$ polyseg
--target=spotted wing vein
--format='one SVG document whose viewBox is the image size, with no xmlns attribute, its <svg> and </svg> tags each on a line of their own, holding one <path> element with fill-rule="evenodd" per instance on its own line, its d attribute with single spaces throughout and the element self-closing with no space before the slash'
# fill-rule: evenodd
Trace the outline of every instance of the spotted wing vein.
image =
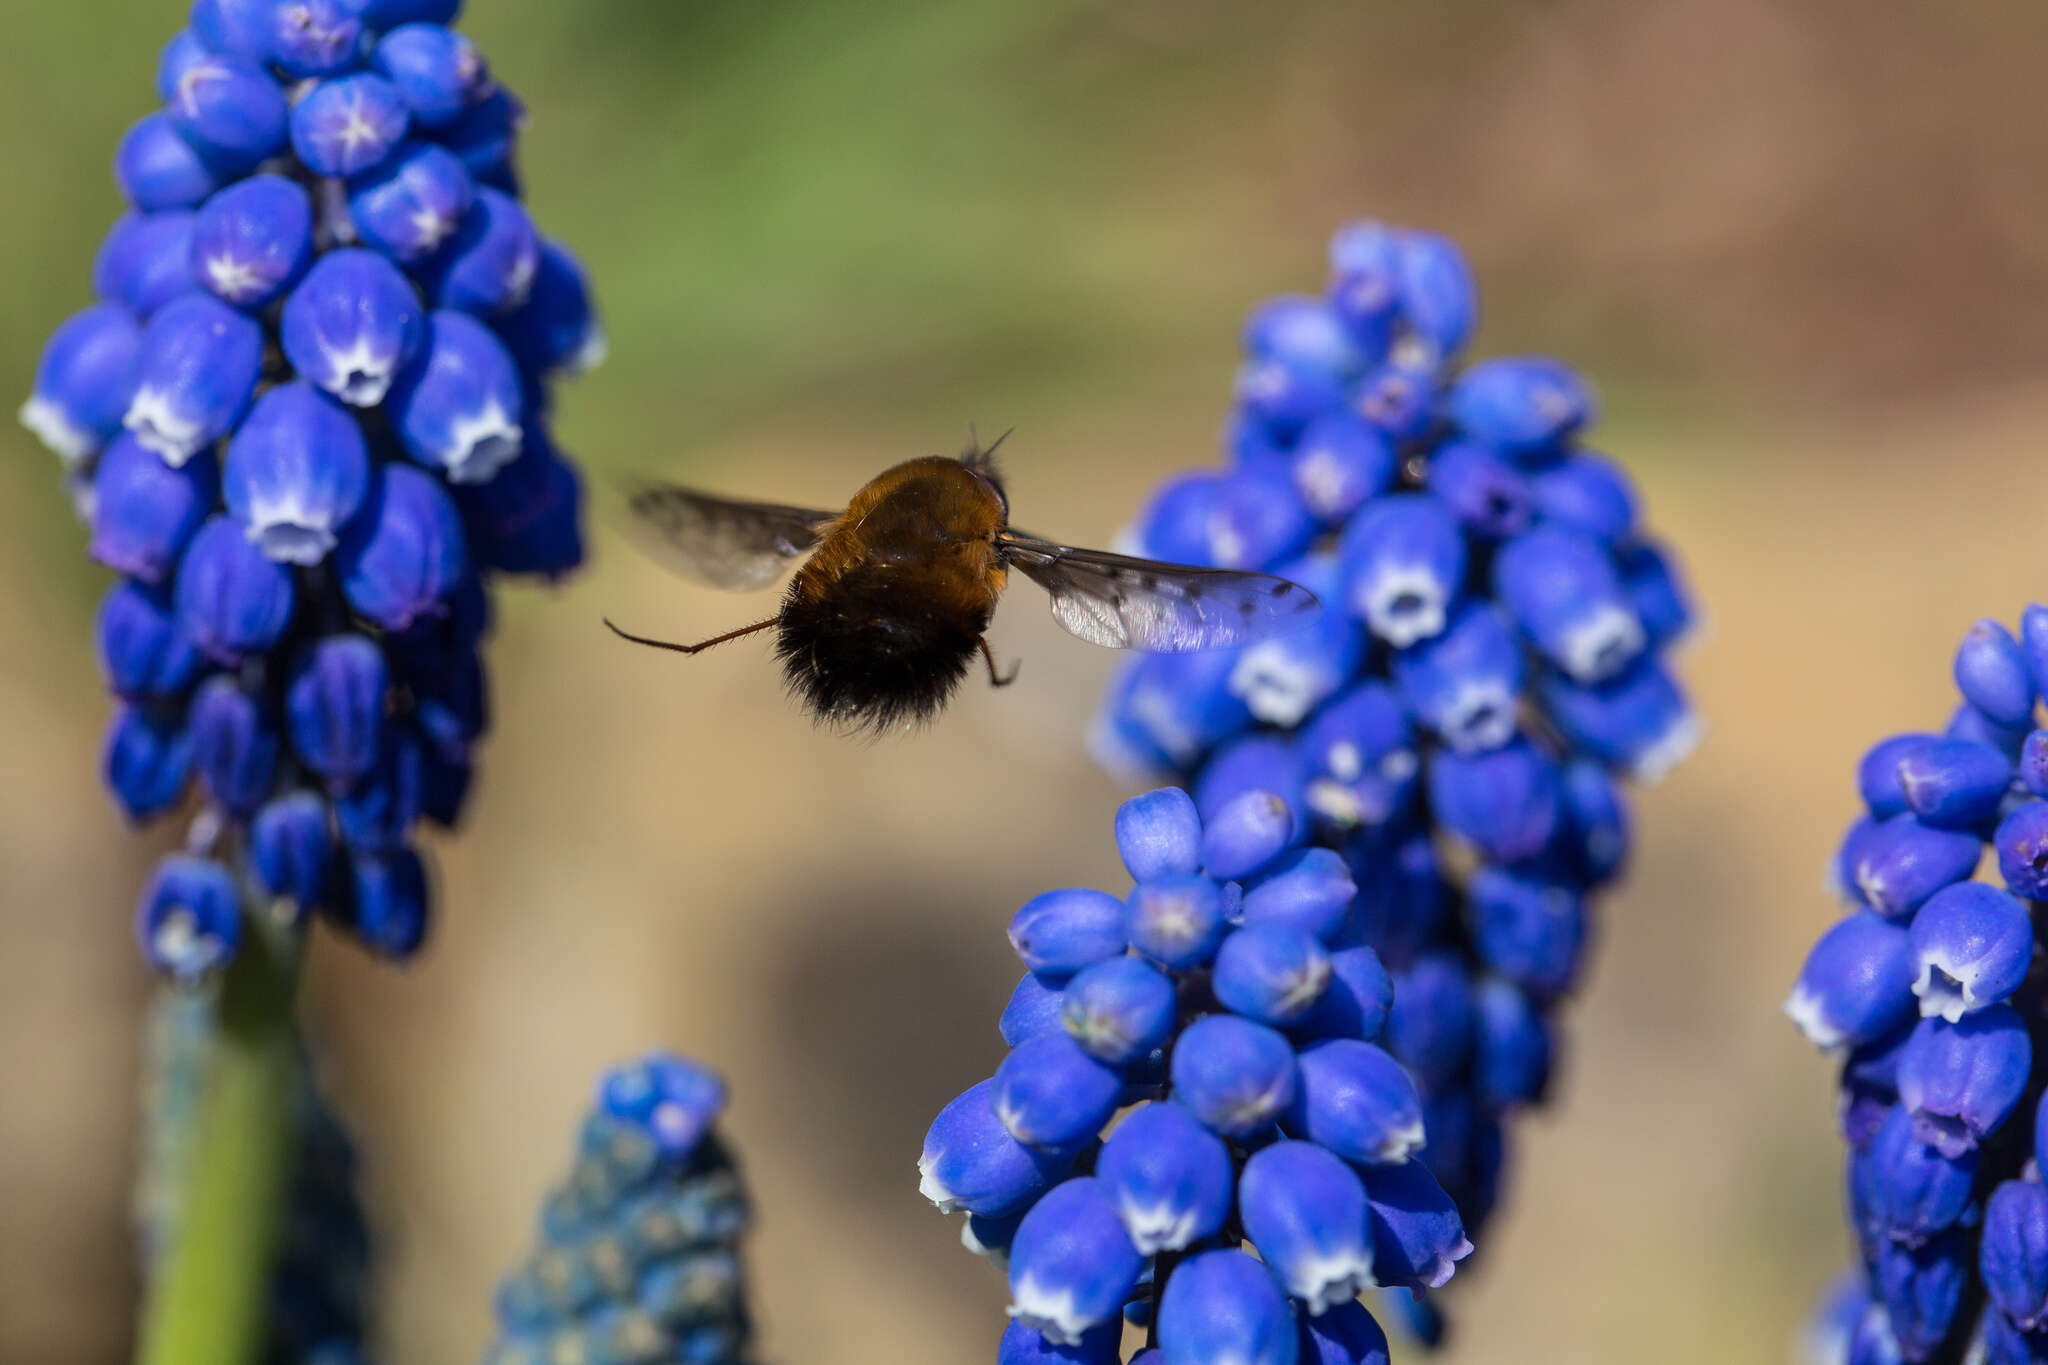
<svg viewBox="0 0 2048 1365">
<path fill-rule="evenodd" d="M 1239 646 L 1302 627 L 1321 610 L 1316 598 L 1301 586 L 1270 575 L 1168 564 L 1048 543 L 1013 532 L 1004 537 L 1008 561 L 1050 593 L 1054 620 L 1074 636 L 1102 646 L 1170 653 Z"/>
</svg>

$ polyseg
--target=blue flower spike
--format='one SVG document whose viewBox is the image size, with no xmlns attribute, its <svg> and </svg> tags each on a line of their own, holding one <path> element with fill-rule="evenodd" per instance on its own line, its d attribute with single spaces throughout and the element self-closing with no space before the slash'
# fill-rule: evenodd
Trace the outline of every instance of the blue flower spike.
<svg viewBox="0 0 2048 1365">
<path fill-rule="evenodd" d="M 603 348 L 590 278 L 568 247 L 543 237 L 514 170 L 523 107 L 498 86 L 476 42 L 453 29 L 460 0 L 193 0 L 188 25 L 157 52 L 154 90 L 162 106 L 127 130 L 112 160 L 126 209 L 96 245 L 89 272 L 96 303 L 53 326 L 19 417 L 54 453 L 95 559 L 118 575 L 96 617 L 96 652 L 115 707 L 100 760 L 110 795 L 131 820 L 190 817 L 189 845 L 225 868 L 243 911 L 295 928 L 313 912 L 382 957 L 408 958 L 428 937 L 432 876 L 416 836 L 422 821 L 451 828 L 461 816 L 489 717 L 483 647 L 495 585 L 512 577 L 561 578 L 583 560 L 581 476 L 548 431 L 554 380 L 594 364 Z M 142 936 L 150 960 L 175 976 L 201 977 L 206 947 L 235 941 L 209 930 L 172 952 L 176 929 Z"/>
<path fill-rule="evenodd" d="M 1960 700 L 1945 731 L 1894 734 L 1871 747 L 1858 766 L 1856 788 L 1864 809 L 1837 854 L 1852 909 L 1816 943 L 1787 1007 L 1817 1045 L 1843 1051 L 1841 1128 L 1848 1145 L 1847 1213 L 1863 1262 L 1839 1332 L 1848 1361 L 1919 1361 L 1948 1358 L 2031 1364 L 2048 1358 L 2048 1207 L 2037 1169 L 2048 1148 L 2034 1077 L 2039 1011 L 2034 989 L 2034 904 L 2048 894 L 2048 808 L 2041 771 L 2048 752 L 2035 728 L 2048 649 L 2048 610 L 2029 605 L 2014 629 L 1994 619 L 1978 620 L 1964 631 L 1949 668 Z"/>
<path fill-rule="evenodd" d="M 654 1360 L 733 1365 L 753 1359 L 742 1246 L 752 1218 L 746 1189 L 717 1125 L 727 1098 L 719 1077 L 688 1058 L 658 1052 L 614 1069 L 599 1082 L 597 1100 L 581 1122 L 568 1175 L 542 1203 L 534 1249 L 500 1281 L 496 1297 L 497 1336 L 483 1358 L 495 1365 L 529 1365 L 559 1352 L 590 1361 Z"/>
</svg>

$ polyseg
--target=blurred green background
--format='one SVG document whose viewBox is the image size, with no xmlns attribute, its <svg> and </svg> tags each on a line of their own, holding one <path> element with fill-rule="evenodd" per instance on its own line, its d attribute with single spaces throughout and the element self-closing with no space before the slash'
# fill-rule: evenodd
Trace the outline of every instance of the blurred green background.
<svg viewBox="0 0 2048 1365">
<path fill-rule="evenodd" d="M 1967 622 L 2045 593 L 2039 491 L 2048 418 L 2048 128 L 2037 107 L 2048 11 L 2025 0 L 1875 6 L 1844 0 L 1259 5 L 1208 0 L 808 3 L 474 0 L 465 23 L 534 112 L 523 158 L 535 216 L 588 262 L 607 311 L 611 361 L 563 397 L 560 434 L 593 471 L 669 471 L 756 496 L 829 503 L 890 461 L 1004 428 L 1019 519 L 1070 540 L 1105 542 L 1155 480 L 1214 455 L 1241 315 L 1267 293 L 1318 288 L 1329 228 L 1362 213 L 1450 232 L 1468 247 L 1486 293 L 1481 350 L 1551 350 L 1597 377 L 1608 412 L 1599 440 L 1638 471 L 1655 524 L 1685 552 L 1712 627 L 1686 665 L 1711 731 L 1700 755 L 1642 801 L 1635 876 L 1607 905 L 1592 986 L 1570 1010 L 1567 1068 L 1553 1108 L 1521 1130 L 1510 1207 L 1459 1286 L 1453 1363 L 1781 1360 L 1808 1300 L 1844 1255 L 1827 1071 L 1775 1012 L 1807 942 L 1830 915 L 1818 870 L 1850 808 L 1852 761 L 1872 737 L 1944 715 L 1948 650 Z M 557 592 L 512 592 L 493 658 L 498 723 L 467 832 L 441 849 L 438 942 L 403 974 L 321 942 L 307 1004 L 341 1107 L 366 1142 L 372 1208 L 386 1247 L 384 1359 L 403 1365 L 473 1359 L 488 1334 L 488 1286 L 517 1255 L 598 1067 L 656 1043 L 703 1055 L 737 1080 L 733 1127 L 761 1198 L 757 1298 L 768 1358 L 885 1362 L 990 1359 L 1004 1292 L 915 1194 L 914 1158 L 931 1113 L 1000 1058 L 994 1019 L 1014 974 L 1000 926 L 1025 895 L 1051 884 L 1123 885 L 1107 835 L 1117 787 L 1087 764 L 1077 737 L 1110 659 L 1060 637 L 1025 591 L 998 617 L 997 650 L 1025 660 L 1018 688 L 964 699 L 927 734 L 863 746 L 814 731 L 780 699 L 765 652 L 744 645 L 688 663 L 615 645 L 599 613 L 687 639 L 747 619 L 755 606 L 682 586 L 627 551 L 600 515 L 592 570 Z M 134 1291 L 125 1208 L 141 1000 L 127 907 L 164 834 L 131 835 L 95 786 L 100 697 L 89 626 L 99 588 L 46 453 L 12 427 L 0 443 L 0 1217 L 0 1360 L 59 1365 L 124 1357 Z M 43 336 L 86 299 L 90 254 L 118 205 L 107 166 L 183 8 L 167 0 L 32 0 L 0 8 L 0 371 L 24 395 Z"/>
</svg>

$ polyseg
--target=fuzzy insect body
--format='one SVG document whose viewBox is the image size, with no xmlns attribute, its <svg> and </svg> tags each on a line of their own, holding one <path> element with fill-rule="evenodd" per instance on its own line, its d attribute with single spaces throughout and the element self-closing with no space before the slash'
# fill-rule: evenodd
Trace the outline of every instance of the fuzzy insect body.
<svg viewBox="0 0 2048 1365">
<path fill-rule="evenodd" d="M 632 496 L 632 510 L 667 559 L 685 575 L 718 587 L 741 590 L 768 586 L 797 558 L 805 555 L 775 617 L 695 644 L 679 644 L 612 630 L 633 642 L 688 653 L 773 627 L 788 688 L 813 715 L 828 723 L 880 732 L 929 720 L 945 706 L 980 654 L 996 687 L 1012 680 L 997 673 L 985 634 L 1013 566 L 1049 591 L 1055 619 L 1068 633 L 1104 646 L 1171 652 L 1239 645 L 1304 625 L 1320 608 L 1306 588 L 1268 575 L 1161 563 L 1054 544 L 1010 528 L 1007 501 L 986 451 L 974 446 L 960 458 L 922 457 L 889 468 L 858 491 L 843 512 L 733 501 L 675 486 L 647 486 Z"/>
</svg>

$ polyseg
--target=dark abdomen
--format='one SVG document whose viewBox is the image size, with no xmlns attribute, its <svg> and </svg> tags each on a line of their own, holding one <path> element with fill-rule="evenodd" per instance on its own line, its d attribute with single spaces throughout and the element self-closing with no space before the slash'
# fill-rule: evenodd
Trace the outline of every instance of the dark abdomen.
<svg viewBox="0 0 2048 1365">
<path fill-rule="evenodd" d="M 907 566 L 863 564 L 822 585 L 801 575 L 790 587 L 780 615 L 776 646 L 790 690 L 822 721 L 878 731 L 929 720 L 942 708 L 967 673 L 992 613 L 987 607 L 970 607 L 935 591 Z"/>
</svg>

